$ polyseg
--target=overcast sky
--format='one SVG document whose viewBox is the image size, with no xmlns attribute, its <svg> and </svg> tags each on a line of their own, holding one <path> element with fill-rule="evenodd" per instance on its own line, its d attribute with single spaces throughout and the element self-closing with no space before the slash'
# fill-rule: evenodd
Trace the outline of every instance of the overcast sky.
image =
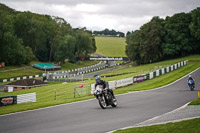
<svg viewBox="0 0 200 133">
<path fill-rule="evenodd" d="M 104 30 L 105 28 L 112 29 L 126 33 L 128 31 L 133 31 L 138 29 L 144 24 L 150 21 L 153 16 L 159 16 L 164 19 L 167 16 L 171 16 L 176 13 L 185 12 L 189 12 L 195 8 L 200 7 L 200 0 L 0 0 L 0 2 L 18 11 L 28 11 L 41 14 L 47 14 L 53 16 L 58 16 L 63 18 L 74 28 L 81 27 L 85 27 L 90 30 L 94 31 L 95 30 Z"/>
</svg>

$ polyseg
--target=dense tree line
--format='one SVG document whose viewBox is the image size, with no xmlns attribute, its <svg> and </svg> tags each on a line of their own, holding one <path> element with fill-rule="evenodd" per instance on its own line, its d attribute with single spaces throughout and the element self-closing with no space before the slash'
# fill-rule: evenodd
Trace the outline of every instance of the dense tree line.
<svg viewBox="0 0 200 133">
<path fill-rule="evenodd" d="M 126 42 L 127 44 L 126 49 L 126 53 L 129 58 L 133 61 L 135 61 L 139 64 L 143 64 L 148 63 L 155 62 L 160 60 L 172 58 L 185 56 L 191 54 L 200 53 L 200 8 L 198 8 L 188 13 L 179 13 L 174 15 L 170 17 L 166 17 L 166 19 L 162 19 L 158 17 L 153 17 L 151 21 L 147 23 L 140 27 L 140 29 L 131 33 L 127 33 Z"/>
<path fill-rule="evenodd" d="M 118 32 L 114 30 L 104 29 L 106 30 L 100 31 L 93 31 L 93 34 L 97 35 L 95 36 L 99 35 L 104 36 L 102 35 L 109 36 L 116 36 L 123 37 L 126 35 L 122 32 L 119 32 L 118 30 Z"/>
<path fill-rule="evenodd" d="M 81 29 L 73 29 L 63 18 L 48 16 L 50 15 L 41 15 L 29 12 L 19 12 L 12 9 L 0 3 L 0 62 L 5 62 L 8 64 L 16 65 L 21 64 L 25 64 L 33 60 L 56 62 L 63 62 L 66 60 L 75 61 L 75 57 L 80 56 L 87 56 L 92 53 L 96 51 L 96 47 L 94 37 L 92 37 L 92 33 L 87 32 L 85 28 Z"/>
</svg>

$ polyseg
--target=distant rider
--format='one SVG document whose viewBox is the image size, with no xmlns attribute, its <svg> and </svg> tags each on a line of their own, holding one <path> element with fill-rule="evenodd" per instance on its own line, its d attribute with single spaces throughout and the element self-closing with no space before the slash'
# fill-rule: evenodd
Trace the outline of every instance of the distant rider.
<svg viewBox="0 0 200 133">
<path fill-rule="evenodd" d="M 106 91 L 111 92 L 112 96 L 114 97 L 113 91 L 114 90 L 110 89 L 109 88 L 108 82 L 107 82 L 103 80 L 101 80 L 100 76 L 96 76 L 95 78 L 96 82 L 95 87 L 96 90 L 97 85 L 102 85 L 103 87 L 103 89 L 108 90 Z"/>
<path fill-rule="evenodd" d="M 193 82 L 195 86 L 195 84 L 194 80 L 191 75 L 189 75 L 188 81 L 188 83 L 191 79 Z"/>
</svg>

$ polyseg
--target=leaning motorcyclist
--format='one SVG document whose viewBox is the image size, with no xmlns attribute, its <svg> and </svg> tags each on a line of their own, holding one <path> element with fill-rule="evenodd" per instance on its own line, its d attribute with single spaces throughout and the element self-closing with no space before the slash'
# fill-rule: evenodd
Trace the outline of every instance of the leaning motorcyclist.
<svg viewBox="0 0 200 133">
<path fill-rule="evenodd" d="M 189 75 L 188 81 L 188 83 L 191 79 L 193 82 L 195 86 L 195 84 L 194 80 L 191 75 Z"/>
<path fill-rule="evenodd" d="M 100 76 L 96 76 L 95 78 L 96 82 L 95 87 L 96 90 L 97 85 L 102 85 L 103 87 L 103 89 L 108 90 L 106 91 L 111 92 L 112 96 L 114 97 L 113 91 L 114 90 L 110 89 L 109 88 L 108 82 L 107 82 L 103 80 L 101 80 Z"/>
</svg>

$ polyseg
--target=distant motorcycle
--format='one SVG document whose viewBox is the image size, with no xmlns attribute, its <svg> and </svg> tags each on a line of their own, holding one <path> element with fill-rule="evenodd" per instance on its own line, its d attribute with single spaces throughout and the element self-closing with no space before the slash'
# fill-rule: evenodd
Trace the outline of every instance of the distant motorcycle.
<svg viewBox="0 0 200 133">
<path fill-rule="evenodd" d="M 115 97 L 110 93 L 112 92 L 110 92 L 105 89 L 104 90 L 102 85 L 97 85 L 96 90 L 95 88 L 95 92 L 94 94 L 98 100 L 99 104 L 102 109 L 104 109 L 108 106 L 111 105 L 112 107 L 116 107 L 117 105 L 117 101 Z"/>
<path fill-rule="evenodd" d="M 194 91 L 195 86 L 194 81 L 195 80 L 189 80 L 188 82 L 188 86 L 189 86 L 191 91 Z"/>
</svg>

